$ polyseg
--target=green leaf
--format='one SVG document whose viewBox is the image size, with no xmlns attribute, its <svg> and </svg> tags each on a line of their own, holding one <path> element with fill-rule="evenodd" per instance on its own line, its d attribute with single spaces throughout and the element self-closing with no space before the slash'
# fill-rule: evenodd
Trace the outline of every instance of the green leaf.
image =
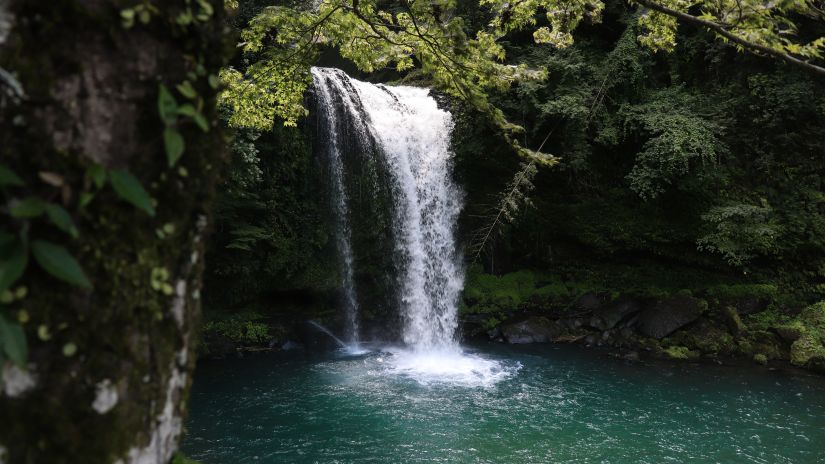
<svg viewBox="0 0 825 464">
<path fill-rule="evenodd" d="M 0 253 L 8 244 L 9 246 L 17 237 L 13 234 L 9 233 L 5 231 L 0 231 Z"/>
<path fill-rule="evenodd" d="M 23 275 L 28 263 L 28 254 L 25 245 L 20 240 L 15 240 L 15 243 L 10 248 L 7 254 L 0 261 L 0 292 L 7 290 Z"/>
<path fill-rule="evenodd" d="M 55 204 L 50 204 L 46 206 L 46 211 L 47 215 L 53 224 L 63 231 L 69 234 L 74 238 L 78 237 L 79 233 L 72 220 L 70 215 L 62 206 Z"/>
<path fill-rule="evenodd" d="M 182 83 L 177 85 L 176 87 L 181 94 L 185 97 L 189 99 L 194 99 L 198 96 L 197 92 L 192 85 L 188 80 L 187 80 Z"/>
<path fill-rule="evenodd" d="M 143 24 L 147 24 L 150 22 L 151 18 L 151 13 L 147 10 L 143 9 L 145 10 L 141 10 L 138 14 L 139 19 Z"/>
<path fill-rule="evenodd" d="M 102 165 L 96 164 L 89 166 L 86 171 L 87 176 L 93 181 L 97 188 L 102 188 L 105 182 L 106 178 L 106 174 L 105 170 Z"/>
<path fill-rule="evenodd" d="M 27 346 L 25 333 L 21 325 L 7 320 L 0 314 L 0 347 L 5 354 L 5 356 L 19 366 L 24 368 L 27 358 Z"/>
<path fill-rule="evenodd" d="M 77 260 L 62 246 L 50 242 L 39 240 L 34 240 L 31 245 L 33 255 L 38 264 L 46 271 L 55 277 L 74 285 L 86 288 L 91 288 L 91 284 Z"/>
<path fill-rule="evenodd" d="M 210 74 L 208 77 L 208 82 L 210 86 L 214 89 L 218 89 L 218 88 L 220 84 L 220 80 L 218 76 L 214 74 Z"/>
<path fill-rule="evenodd" d="M 164 131 L 163 137 L 164 139 L 164 144 L 169 166 L 172 167 L 176 164 L 184 152 L 185 144 L 183 137 L 175 128 L 167 127 Z"/>
<path fill-rule="evenodd" d="M 186 103 L 188 104 L 181 105 L 178 109 L 178 114 L 185 116 L 192 117 L 199 112 L 197 110 L 192 104 Z"/>
<path fill-rule="evenodd" d="M 189 104 L 184 104 L 178 108 L 178 114 L 192 118 L 197 125 L 205 132 L 209 132 L 209 123 L 205 116 L 197 109 L 193 105 Z"/>
<path fill-rule="evenodd" d="M 14 217 L 23 218 L 33 218 L 42 215 L 44 212 L 47 204 L 39 198 L 35 197 L 27 197 L 13 205 L 10 210 L 10 214 Z"/>
<path fill-rule="evenodd" d="M 109 174 L 112 186 L 117 194 L 123 199 L 152 216 L 156 215 L 151 199 L 139 180 L 126 170 L 119 169 L 117 170 L 111 170 Z"/>
<path fill-rule="evenodd" d="M 160 117 L 167 125 L 176 123 L 177 118 L 177 110 L 178 106 L 176 101 L 166 86 L 160 83 L 158 98 L 158 109 Z"/>
<path fill-rule="evenodd" d="M 94 199 L 95 195 L 94 193 L 84 192 L 79 195 L 78 205 L 82 209 L 84 208 Z"/>
<path fill-rule="evenodd" d="M 193 118 L 195 122 L 203 131 L 204 132 L 208 132 L 209 130 L 209 123 L 206 118 L 202 113 L 196 113 Z"/>
<path fill-rule="evenodd" d="M 9 185 L 16 186 L 20 186 L 24 185 L 23 180 L 15 173 L 10 169 L 4 165 L 0 164 L 0 186 L 5 186 Z"/>
</svg>

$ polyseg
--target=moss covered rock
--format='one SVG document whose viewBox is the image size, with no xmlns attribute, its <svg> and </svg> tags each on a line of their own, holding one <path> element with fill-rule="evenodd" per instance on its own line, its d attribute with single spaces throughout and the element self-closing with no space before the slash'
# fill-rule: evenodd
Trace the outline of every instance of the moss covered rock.
<svg viewBox="0 0 825 464">
<path fill-rule="evenodd" d="M 821 370 L 825 363 L 825 301 L 809 306 L 803 310 L 796 322 L 798 326 L 801 325 L 805 329 L 801 329 L 799 338 L 791 344 L 790 357 L 791 362 L 796 365 Z"/>
<path fill-rule="evenodd" d="M 668 357 L 672 359 L 681 360 L 685 360 L 698 359 L 700 355 L 699 351 L 694 351 L 684 346 L 670 346 L 672 347 L 665 348 L 663 352 Z"/>
<path fill-rule="evenodd" d="M 805 326 L 800 320 L 795 320 L 786 324 L 782 324 L 774 327 L 774 329 L 781 338 L 787 342 L 792 343 L 799 339 L 805 333 Z"/>
<path fill-rule="evenodd" d="M 722 316 L 728 328 L 732 334 L 737 335 L 745 331 L 746 327 L 743 322 L 738 312 L 735 307 L 731 306 L 726 306 L 722 311 Z"/>
</svg>

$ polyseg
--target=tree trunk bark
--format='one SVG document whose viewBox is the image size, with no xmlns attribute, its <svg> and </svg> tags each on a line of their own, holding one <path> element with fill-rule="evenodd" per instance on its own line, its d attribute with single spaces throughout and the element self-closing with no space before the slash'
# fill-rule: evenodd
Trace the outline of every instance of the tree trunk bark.
<svg viewBox="0 0 825 464">
<path fill-rule="evenodd" d="M 66 207 L 80 232 L 74 240 L 42 219 L 14 219 L 2 212 L 0 229 L 62 244 L 81 263 L 94 288 L 88 290 L 66 284 L 39 268 L 32 259 L 16 287 L 25 286 L 13 302 L 0 306 L 0 314 L 23 325 L 29 353 L 25 370 L 5 362 L 0 383 L 0 463 L 169 463 L 178 446 L 194 362 L 194 347 L 199 316 L 204 240 L 214 188 L 225 161 L 224 138 L 214 120 L 215 75 L 226 57 L 223 1 L 209 0 L 213 12 L 199 0 L 138 1 L 98 0 L 0 0 L 0 163 L 16 171 L 26 185 L 5 191 L 3 211 L 20 198 L 34 196 Z M 160 84 L 166 85 L 181 104 L 185 100 L 201 108 L 210 126 L 207 133 L 191 120 L 181 117 L 178 127 L 187 147 L 176 167 L 170 169 L 164 149 L 164 125 L 157 106 Z M 155 203 L 154 217 L 126 202 L 109 183 L 99 189 L 87 170 L 97 163 L 108 170 L 126 169 L 139 179 Z M 153 5 L 146 17 L 138 10 L 127 28 L 123 11 L 145 3 Z M 198 96 L 174 88 L 188 79 Z M 191 23 L 185 24 L 187 7 L 193 12 Z"/>
</svg>

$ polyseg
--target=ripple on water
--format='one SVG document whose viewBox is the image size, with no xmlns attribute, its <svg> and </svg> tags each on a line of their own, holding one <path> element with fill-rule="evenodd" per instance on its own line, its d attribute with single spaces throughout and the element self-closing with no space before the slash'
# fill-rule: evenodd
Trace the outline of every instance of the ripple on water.
<svg viewBox="0 0 825 464">
<path fill-rule="evenodd" d="M 760 370 L 742 370 L 727 368 L 629 364 L 573 349 L 489 347 L 485 353 L 474 351 L 429 357 L 399 348 L 373 347 L 369 353 L 298 358 L 252 357 L 200 366 L 195 381 L 184 451 L 206 463 L 249 462 L 257 457 L 259 462 L 498 462 L 604 462 L 617 463 L 710 462 L 795 463 L 818 462 L 825 439 L 825 386 L 820 379 L 796 378 Z"/>
</svg>

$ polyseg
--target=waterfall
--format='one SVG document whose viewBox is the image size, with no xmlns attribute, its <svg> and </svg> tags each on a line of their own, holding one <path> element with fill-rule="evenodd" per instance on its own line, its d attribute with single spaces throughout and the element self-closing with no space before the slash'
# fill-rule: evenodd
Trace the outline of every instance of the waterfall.
<svg viewBox="0 0 825 464">
<path fill-rule="evenodd" d="M 416 352 L 459 351 L 456 338 L 457 320 L 457 307 L 463 282 L 463 270 L 455 239 L 455 228 L 462 204 L 463 193 L 452 180 L 450 138 L 453 123 L 450 113 L 439 108 L 427 89 L 412 87 L 376 85 L 352 79 L 340 70 L 327 68 L 312 68 L 312 75 L 322 121 L 330 139 L 327 144 L 340 231 L 338 243 L 344 266 L 344 283 L 353 299 L 349 303 L 348 318 L 357 322 L 349 226 L 346 217 L 348 213 L 348 198 L 340 149 L 343 127 L 366 149 L 371 149 L 388 171 L 393 199 L 393 228 L 398 278 L 398 302 L 403 321 L 403 341 Z"/>
<path fill-rule="evenodd" d="M 349 223 L 348 197 L 344 182 L 344 168 L 339 140 L 340 126 L 342 122 L 338 119 L 336 110 L 336 96 L 339 94 L 326 84 L 326 80 L 313 69 L 313 78 L 317 94 L 317 100 L 319 112 L 320 125 L 326 136 L 321 139 L 325 141 L 324 149 L 330 169 L 330 175 L 332 183 L 334 208 L 337 221 L 336 242 L 342 269 L 342 282 L 344 306 L 346 318 L 346 337 L 350 343 L 357 343 L 358 337 L 358 305 L 355 288 L 353 264 L 353 254 L 351 242 L 351 231 Z"/>
</svg>

